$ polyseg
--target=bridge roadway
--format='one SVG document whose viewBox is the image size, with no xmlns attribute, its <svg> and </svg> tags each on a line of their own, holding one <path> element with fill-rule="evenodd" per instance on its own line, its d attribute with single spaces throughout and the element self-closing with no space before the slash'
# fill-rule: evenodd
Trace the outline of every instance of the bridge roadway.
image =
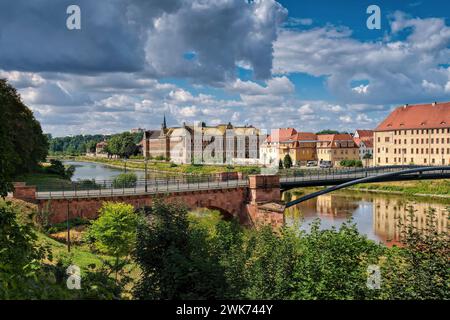
<svg viewBox="0 0 450 320">
<path fill-rule="evenodd" d="M 380 179 L 368 179 L 368 182 L 397 181 L 404 180 L 435 179 L 450 178 L 450 166 L 440 167 L 396 166 L 390 167 L 375 167 L 367 168 L 319 170 L 306 175 L 296 176 L 280 176 L 280 189 L 285 190 L 300 187 L 339 185 L 345 183 L 365 178 L 374 178 L 380 175 Z M 201 181 L 193 182 L 188 182 L 184 180 L 139 180 L 135 187 L 131 188 L 124 188 L 102 187 L 99 185 L 92 189 L 76 189 L 77 187 L 67 190 L 46 191 L 38 189 L 36 193 L 36 199 L 63 199 L 92 198 L 118 196 L 173 193 L 179 192 L 235 188 L 248 187 L 248 179 L 238 179 L 223 181 L 216 180 L 209 178 Z M 408 169 L 409 171 L 401 175 L 390 175 L 389 173 L 401 172 Z M 265 188 L 262 184 L 260 187 Z"/>
</svg>

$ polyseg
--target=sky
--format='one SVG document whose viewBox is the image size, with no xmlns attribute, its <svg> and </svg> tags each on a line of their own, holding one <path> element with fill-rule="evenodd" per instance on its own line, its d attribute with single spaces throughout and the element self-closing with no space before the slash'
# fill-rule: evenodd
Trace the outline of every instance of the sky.
<svg viewBox="0 0 450 320">
<path fill-rule="evenodd" d="M 318 131 L 324 129 L 346 131 L 375 128 L 397 105 L 450 101 L 450 0 L 325 0 L 303 1 L 285 0 L 130 0 L 93 1 L 87 0 L 1 0 L 0 5 L 0 78 L 6 78 L 19 92 L 25 104 L 30 107 L 46 132 L 56 136 L 83 134 L 109 134 L 137 128 L 159 129 L 164 113 L 170 126 L 203 121 L 211 125 L 230 122 L 236 125 L 251 125 L 268 130 L 283 127 L 294 127 L 300 131 Z M 81 30 L 69 30 L 66 25 L 68 5 L 77 4 L 81 11 Z M 366 11 L 369 5 L 379 5 L 381 16 L 381 29 L 368 29 L 366 22 L 370 15 Z"/>
</svg>

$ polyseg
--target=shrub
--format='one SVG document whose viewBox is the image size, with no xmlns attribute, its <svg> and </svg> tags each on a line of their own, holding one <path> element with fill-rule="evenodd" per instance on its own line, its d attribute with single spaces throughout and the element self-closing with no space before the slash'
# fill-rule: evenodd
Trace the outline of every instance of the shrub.
<svg viewBox="0 0 450 320">
<path fill-rule="evenodd" d="M 113 183 L 113 187 L 116 188 L 132 188 L 136 186 L 137 181 L 137 177 L 135 173 L 122 173 L 124 174 L 120 174 L 114 178 Z"/>
</svg>

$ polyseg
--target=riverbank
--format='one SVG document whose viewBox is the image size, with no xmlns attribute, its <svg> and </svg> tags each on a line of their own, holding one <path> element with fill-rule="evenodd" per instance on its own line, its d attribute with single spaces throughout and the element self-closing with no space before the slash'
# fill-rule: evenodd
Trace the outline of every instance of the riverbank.
<svg viewBox="0 0 450 320">
<path fill-rule="evenodd" d="M 336 192 L 346 192 L 351 191 L 373 193 L 397 195 L 404 195 L 410 197 L 418 197 L 427 198 L 442 199 L 450 201 L 450 180 L 421 180 L 419 181 L 406 181 L 392 182 L 370 183 L 356 185 Z M 296 197 L 324 189 L 319 187 L 312 187 L 310 188 L 296 188 L 288 191 L 290 194 Z"/>
<path fill-rule="evenodd" d="M 170 162 L 148 161 L 147 171 L 151 171 L 178 174 L 212 174 L 222 172 L 240 172 L 249 174 L 254 173 L 260 173 L 260 168 L 256 166 L 228 166 L 192 164 L 177 164 Z M 81 156 L 70 158 L 70 160 L 75 161 L 93 162 L 103 164 L 111 167 L 123 169 L 125 165 L 123 160 L 119 159 L 111 159 L 91 157 Z M 145 165 L 144 161 L 130 159 L 125 162 L 128 169 L 139 170 L 145 170 Z"/>
<path fill-rule="evenodd" d="M 412 181 L 390 182 L 364 184 L 356 185 L 348 189 L 349 190 L 368 192 L 373 192 L 395 194 L 402 194 L 410 196 L 430 197 L 441 198 L 450 198 L 450 180 L 421 180 L 417 181 Z"/>
</svg>

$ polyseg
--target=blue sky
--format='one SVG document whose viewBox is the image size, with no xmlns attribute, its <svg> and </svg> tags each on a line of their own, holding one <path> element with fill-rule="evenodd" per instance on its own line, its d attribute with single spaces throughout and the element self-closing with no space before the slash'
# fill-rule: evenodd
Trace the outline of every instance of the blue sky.
<svg viewBox="0 0 450 320">
<path fill-rule="evenodd" d="M 0 2 L 0 76 L 8 79 L 19 91 L 25 103 L 30 106 L 46 131 L 56 136 L 95 133 L 112 133 L 137 127 L 157 128 L 165 113 L 170 125 L 199 121 L 215 124 L 231 122 L 239 125 L 250 124 L 267 129 L 291 126 L 303 131 L 316 131 L 328 128 L 349 131 L 359 128 L 374 128 L 396 105 L 450 100 L 450 2 L 442 0 L 401 0 L 393 1 L 337 0 L 293 1 L 257 0 L 251 2 L 235 0 L 114 0 L 102 3 L 85 0 L 68 1 L 38 0 L 31 2 L 22 0 Z M 65 25 L 66 7 L 76 3 L 81 9 L 82 29 L 69 31 Z M 367 6 L 377 4 L 381 10 L 381 30 L 369 30 L 366 26 Z"/>
</svg>

